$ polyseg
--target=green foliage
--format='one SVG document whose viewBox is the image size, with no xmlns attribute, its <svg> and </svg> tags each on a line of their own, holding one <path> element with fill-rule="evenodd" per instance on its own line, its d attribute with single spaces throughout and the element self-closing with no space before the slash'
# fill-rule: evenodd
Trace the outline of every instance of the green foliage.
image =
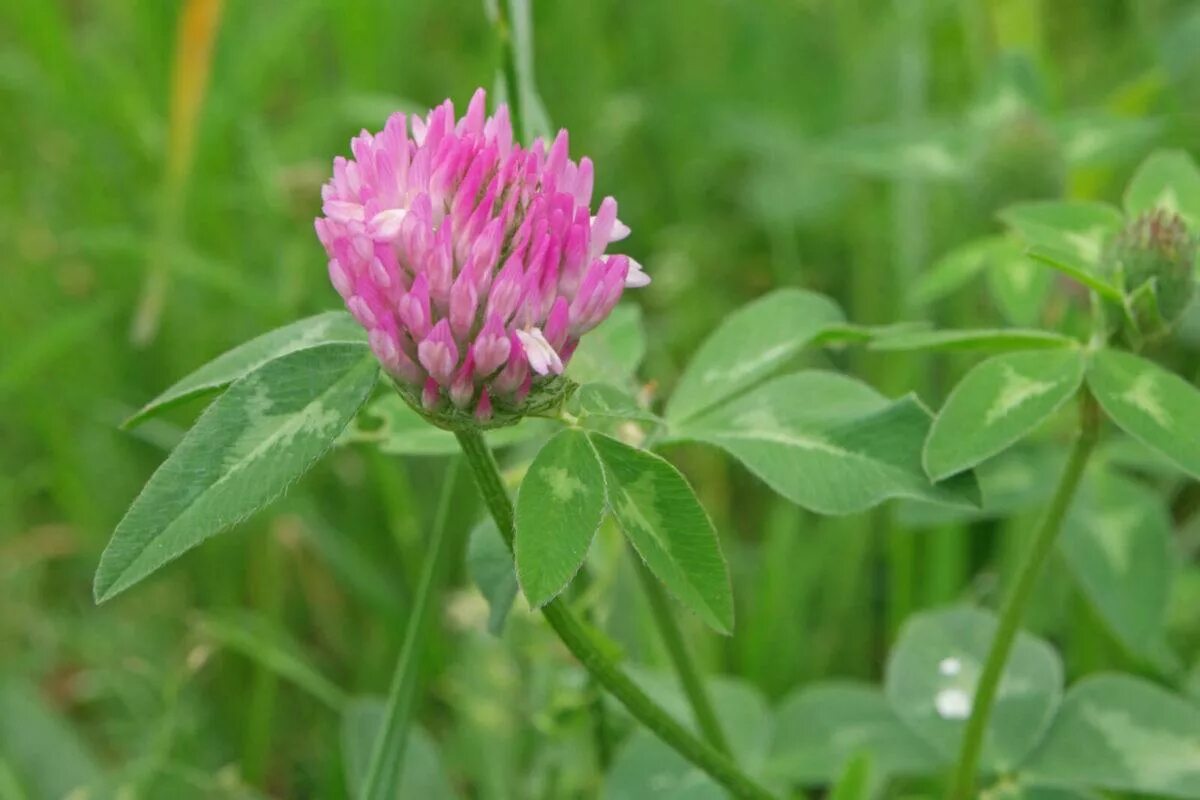
<svg viewBox="0 0 1200 800">
<path fill-rule="evenodd" d="M 1172 523 L 1167 509 L 1155 492 L 1141 484 L 1113 473 L 1099 471 L 1085 484 L 1067 516 L 1058 545 L 1081 588 L 1115 636 L 1135 656 L 1160 665 L 1171 660 L 1165 654 L 1167 608 L 1172 589 L 1176 558 L 1171 540 Z"/>
<path fill-rule="evenodd" d="M 1130 435 L 1165 456 L 1177 466 L 1196 478 L 1200 478 L 1200 391 L 1186 381 L 1145 359 L 1132 354 L 1113 350 L 1103 350 L 1093 355 L 1087 373 L 1087 383 L 1107 415 Z"/>
<path fill-rule="evenodd" d="M 518 583 L 512 556 L 493 521 L 488 519 L 475 526 L 470 533 L 466 558 L 466 568 L 472 580 L 487 601 L 489 607 L 488 630 L 495 635 L 500 635 L 518 591 Z"/>
<path fill-rule="evenodd" d="M 267 363 L 290 353 L 330 343 L 366 343 L 365 333 L 360 325 L 345 311 L 330 311 L 300 320 L 262 335 L 232 349 L 177 382 L 145 405 L 125 422 L 125 427 L 132 427 L 186 400 L 223 389 L 238 379 L 254 371 Z"/>
<path fill-rule="evenodd" d="M 920 737 L 903 724 L 877 687 L 853 683 L 825 683 L 803 688 L 783 700 L 776 712 L 775 732 L 769 764 L 770 772 L 802 785 L 822 785 L 832 782 L 860 755 L 868 756 L 873 770 L 890 777 L 932 774 L 944 766 L 944 759 Z"/>
<path fill-rule="evenodd" d="M 1014 556 L 1051 499 L 1076 416 L 1054 411 L 975 467 L 983 502 L 968 475 L 932 483 L 921 464 L 940 428 L 907 392 L 940 399 L 984 368 L 982 357 L 1087 357 L 1087 388 L 1101 403 L 1103 435 L 1024 623 L 1055 644 L 1075 685 L 1031 756 L 974 787 L 991 800 L 1095 800 L 1102 796 L 1200 796 L 1190 766 L 1197 744 L 1196 373 L 1200 305 L 1157 281 L 1131 280 L 1114 241 L 1140 215 L 1176 210 L 1194 234 L 1200 221 L 1196 156 L 1200 11 L 1186 3 L 892 3 L 698 2 L 682 16 L 671 6 L 511 2 L 487 3 L 510 14 L 520 119 L 531 136 L 569 127 L 572 155 L 595 159 L 597 196 L 614 194 L 633 233 L 622 245 L 654 279 L 583 340 L 567 371 L 581 386 L 562 420 L 531 420 L 486 434 L 510 491 L 563 422 L 645 447 L 621 456 L 665 486 L 688 480 L 686 531 L 664 523 L 645 541 L 694 544 L 705 557 L 695 564 L 662 547 L 685 604 L 681 633 L 710 687 L 739 764 L 778 795 L 940 797 L 954 748 L 927 743 L 876 689 L 896 627 L 915 611 L 962 597 L 997 605 L 1014 584 Z M 390 391 L 369 402 L 301 483 L 293 479 L 329 445 L 315 441 L 210 485 L 213 414 L 240 420 L 238 380 L 334 345 L 363 349 L 363 363 L 323 390 L 327 370 L 303 371 L 312 391 L 368 391 L 374 371 L 358 327 L 336 304 L 311 227 L 331 158 L 397 108 L 412 112 L 502 80 L 500 35 L 481 6 L 428 0 L 222 3 L 211 67 L 172 77 L 183 20 L 204 3 L 76 4 L 54 1 L 0 4 L 0 101 L 19 112 L 0 118 L 0 236 L 7 256 L 0 277 L 0 796 L 227 798 L 356 796 L 384 709 L 367 694 L 386 688 L 411 610 L 445 461 L 460 448 Z M 726 797 L 723 789 L 609 702 L 535 614 L 507 615 L 519 586 L 509 551 L 464 481 L 449 503 L 448 525 L 473 537 L 417 654 L 425 688 L 414 706 L 400 797 Z M 688 696 L 671 680 L 636 665 L 662 665 L 661 646 L 629 572 L 626 539 L 611 524 L 591 541 L 585 576 L 564 599 L 672 717 L 692 726 Z M 163 512 L 163 532 L 134 557 L 130 579 L 288 489 L 288 497 L 119 601 L 96 610 L 86 587 L 104 542 L 129 501 L 170 451 L 162 470 L 174 474 L 171 498 L 200 489 L 206 519 Z M 130 327 L 157 275 L 167 276 L 157 336 L 131 344 Z M 168 167 L 187 138 L 194 144 L 186 190 L 167 200 Z M 206 87 L 194 126 L 177 131 L 178 91 Z M 722 586 L 738 635 L 719 639 L 709 632 Z M 981 427 L 964 416 L 955 447 L 977 446 Z M 738 440 L 768 420 L 779 441 Z M 190 413 L 225 389 L 189 434 Z M 871 511 L 822 521 L 815 511 Z M 1095 672 L 1133 670 L 1154 682 Z"/>
<path fill-rule="evenodd" d="M 1072 338 L 1042 330 L 1009 328 L 986 330 L 950 330 L 916 331 L 880 337 L 871 341 L 870 349 L 882 351 L 906 351 L 913 350 L 932 351 L 1054 349 L 1074 346 L 1076 342 Z"/>
<path fill-rule="evenodd" d="M 861 382 L 834 373 L 807 371 L 773 380 L 730 403 L 700 415 L 672 429 L 671 438 L 703 441 L 727 450 L 776 491 L 801 506 L 823 513 L 846 514 L 867 509 L 889 498 L 904 497 L 954 505 L 979 505 L 978 489 L 973 475 L 964 474 L 941 484 L 930 484 L 921 466 L 920 452 L 931 422 L 930 414 L 912 395 L 891 402 Z"/>
<path fill-rule="evenodd" d="M 743 392 L 787 363 L 825 327 L 839 323 L 843 318 L 841 311 L 827 298 L 801 290 L 785 289 L 776 291 L 748 305 L 726 318 L 703 344 L 689 363 L 667 405 L 666 416 L 672 423 L 681 423 L 724 400 Z"/>
<path fill-rule="evenodd" d="M 605 474 L 593 446 L 584 432 L 569 428 L 559 433 L 542 448 L 526 473 L 517 498 L 515 552 L 518 578 L 523 592 L 533 607 L 539 607 L 553 600 L 569 583 L 581 566 L 603 517 L 606 499 Z"/>
<path fill-rule="evenodd" d="M 211 406 L 148 483 L 117 527 L 96 571 L 95 594 L 98 602 L 111 598 L 211 536 L 236 523 L 276 498 L 329 448 L 368 397 L 375 384 L 379 368 L 365 346 L 352 344 L 330 344 L 293 352 L 239 378 L 222 397 Z"/>
<path fill-rule="evenodd" d="M 1137 678 L 1113 674 L 1092 676 L 1071 688 L 1063 702 L 1059 715 L 1027 766 L 1029 773 L 1044 781 L 1106 790 L 1135 792 L 1183 798 L 1200 796 L 1200 710 L 1194 703 Z"/>
<path fill-rule="evenodd" d="M 992 614 L 969 607 L 921 613 L 908 619 L 889 658 L 885 679 L 887 700 L 901 721 L 938 751 L 946 760 L 956 757 L 975 691 L 998 622 Z M 1063 668 L 1059 657 L 1048 643 L 1027 634 L 1020 634 L 1005 668 L 984 745 L 982 764 L 991 769 L 1007 772 L 1017 766 L 1039 741 L 1055 716 L 1062 694 Z"/>
<path fill-rule="evenodd" d="M 398 780 L 392 776 L 384 796 L 402 798 L 413 797 L 454 798 L 459 796 L 448 779 L 439 754 L 431 737 L 422 728 L 413 726 L 409 731 L 404 757 Z M 357 797 L 367 774 L 372 748 L 384 716 L 384 702 L 382 698 L 355 697 L 346 705 L 341 722 L 341 750 L 348 791 L 351 796 Z"/>
<path fill-rule="evenodd" d="M 1035 429 L 1070 399 L 1083 381 L 1086 357 L 1078 348 L 1058 351 L 1017 353 L 996 356 L 975 366 L 952 391 L 930 428 L 923 452 L 923 464 L 931 479 L 938 481 L 971 468 L 1011 446 Z"/>
<path fill-rule="evenodd" d="M 731 634 L 734 626 L 734 606 L 728 569 L 713 525 L 685 478 L 668 462 L 658 456 L 632 447 L 603 434 L 590 434 L 590 439 L 603 465 L 608 491 L 608 504 L 614 519 L 649 569 L 666 587 L 674 597 L 718 632 Z"/>
<path fill-rule="evenodd" d="M 1158 151 L 1143 162 L 1128 185 L 1124 194 L 1123 203 L 1126 213 L 1132 217 L 1145 212 L 1161 209 L 1180 214 L 1194 227 L 1200 227 L 1200 170 L 1191 156 L 1184 151 Z"/>
</svg>

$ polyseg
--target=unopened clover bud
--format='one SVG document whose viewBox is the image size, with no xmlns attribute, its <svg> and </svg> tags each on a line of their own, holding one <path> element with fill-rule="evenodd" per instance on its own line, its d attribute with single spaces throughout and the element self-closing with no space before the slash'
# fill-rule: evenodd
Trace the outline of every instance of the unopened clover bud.
<svg viewBox="0 0 1200 800">
<path fill-rule="evenodd" d="M 1141 214 L 1134 219 L 1114 238 L 1110 250 L 1110 271 L 1120 282 L 1130 314 L 1142 335 L 1150 337 L 1161 335 L 1179 318 L 1191 300 L 1194 291 L 1196 262 L 1200 242 L 1179 215 L 1162 207 Z"/>
<path fill-rule="evenodd" d="M 1067 168 L 1061 145 L 1054 131 L 1032 110 L 1022 109 L 1008 114 L 987 131 L 976 162 L 976 197 L 983 211 L 990 212 L 1021 201 L 1058 198 L 1065 187 Z"/>
<path fill-rule="evenodd" d="M 351 142 L 352 158 L 335 158 L 332 179 L 322 188 L 323 214 L 314 225 L 329 258 L 329 277 L 351 313 L 368 332 L 369 345 L 403 397 L 430 421 L 445 428 L 495 427 L 553 409 L 572 388 L 563 373 L 582 336 L 606 319 L 626 288 L 645 286 L 650 279 L 633 259 L 606 250 L 631 232 L 617 217 L 617 201 L 607 196 L 592 209 L 594 170 L 590 159 L 570 160 L 566 130 L 549 143 L 537 138 L 527 149 L 515 142 L 506 106 L 486 115 L 484 90 L 478 90 L 460 119 L 449 100 L 422 117 L 393 113 L 380 133 L 363 132 Z"/>
</svg>

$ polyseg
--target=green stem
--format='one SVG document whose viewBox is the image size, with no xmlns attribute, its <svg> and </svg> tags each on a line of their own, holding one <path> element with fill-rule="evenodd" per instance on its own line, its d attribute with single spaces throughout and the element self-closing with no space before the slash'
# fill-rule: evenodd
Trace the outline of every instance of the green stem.
<svg viewBox="0 0 1200 800">
<path fill-rule="evenodd" d="M 592 724 L 592 733 L 597 766 L 601 774 L 607 772 L 612 760 L 612 748 L 610 740 L 606 706 L 602 688 L 593 676 L 589 674 L 587 678 L 587 688 L 589 713 Z M 587 595 L 591 586 L 590 572 L 585 568 L 580 569 L 573 583 L 577 597 L 583 598 Z M 594 625 L 594 615 L 589 607 L 585 605 L 582 615 L 585 624 Z"/>
<path fill-rule="evenodd" d="M 425 638 L 449 564 L 458 544 L 447 533 L 447 518 L 459 471 L 457 458 L 446 470 L 427 553 L 386 704 L 382 726 L 374 741 L 367 774 L 360 795 L 363 800 L 381 800 L 395 796 L 395 784 L 399 781 L 408 729 L 411 722 L 420 669 L 421 644 Z"/>
<path fill-rule="evenodd" d="M 517 57 L 509 0 L 498 0 L 498 13 L 495 25 L 498 38 L 501 44 L 503 68 L 511 121 L 516 141 L 525 143 L 526 132 L 522 115 L 521 88 L 518 78 Z"/>
<path fill-rule="evenodd" d="M 652 615 L 689 702 L 696 721 L 707 742 L 724 754 L 730 755 L 730 749 L 712 705 L 707 690 L 676 621 L 668 599 L 659 583 L 640 558 L 635 558 L 635 568 L 649 602 Z"/>
<path fill-rule="evenodd" d="M 949 798 L 953 800 L 969 800 L 973 795 L 977 766 L 982 749 L 989 719 L 1006 663 L 1020 626 L 1024 611 L 1030 599 L 1043 566 L 1053 549 L 1061 523 L 1079 484 L 1089 457 L 1097 439 L 1100 419 L 1098 407 L 1085 387 L 1080 393 L 1080 432 L 1073 446 L 1054 495 L 1017 571 L 1016 581 L 1001 610 L 999 623 L 976 690 L 972 712 L 965 731 Z"/>
<path fill-rule="evenodd" d="M 603 650 L 581 622 L 575 618 L 559 598 L 541 608 L 544 617 L 568 649 L 601 686 L 625 706 L 631 715 L 669 746 L 724 787 L 735 797 L 750 800 L 773 800 L 773 796 L 741 771 L 728 757 L 696 737 L 681 725 L 639 688 Z M 474 431 L 458 431 L 456 435 L 485 503 L 507 544 L 512 549 L 515 533 L 513 508 L 492 453 L 479 433 Z"/>
</svg>

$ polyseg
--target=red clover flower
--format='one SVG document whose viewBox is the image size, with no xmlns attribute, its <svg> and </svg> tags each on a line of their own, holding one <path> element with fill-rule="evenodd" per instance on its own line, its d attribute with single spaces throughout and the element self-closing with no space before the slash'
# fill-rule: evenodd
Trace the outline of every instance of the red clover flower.
<svg viewBox="0 0 1200 800">
<path fill-rule="evenodd" d="M 353 159 L 334 158 L 333 177 L 322 189 L 323 215 L 315 221 L 316 232 L 329 257 L 329 276 L 350 312 L 368 332 L 372 350 L 405 397 L 437 423 L 452 427 L 471 417 L 479 424 L 513 422 L 545 399 L 559 397 L 567 384 L 560 376 L 583 335 L 606 319 L 626 287 L 644 287 L 650 280 L 634 259 L 604 251 L 631 232 L 617 217 L 617 201 L 606 196 L 592 215 L 593 164 L 586 156 L 575 162 L 568 157 L 568 133 L 563 129 L 548 148 L 540 137 L 527 149 L 514 142 L 507 106 L 486 117 L 484 90 L 475 92 L 464 116 L 458 119 L 449 99 L 422 117 L 393 113 L 379 134 L 362 133 L 351 141 Z"/>
</svg>

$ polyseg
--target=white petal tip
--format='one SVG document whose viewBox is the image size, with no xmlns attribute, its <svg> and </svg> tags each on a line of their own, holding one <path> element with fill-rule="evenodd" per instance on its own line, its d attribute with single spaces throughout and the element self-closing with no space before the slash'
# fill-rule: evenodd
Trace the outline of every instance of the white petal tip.
<svg viewBox="0 0 1200 800">
<path fill-rule="evenodd" d="M 545 338 L 541 330 L 535 327 L 528 330 L 519 330 L 515 333 L 521 342 L 531 369 L 539 375 L 556 374 L 561 374 L 563 370 L 563 364 L 558 354 Z"/>
<path fill-rule="evenodd" d="M 373 238 L 383 240 L 390 240 L 395 238 L 399 233 L 401 225 L 407 214 L 405 209 L 396 208 L 382 211 L 374 215 L 369 224 L 368 231 Z"/>
<path fill-rule="evenodd" d="M 629 270 L 626 276 L 625 283 L 625 288 L 641 288 L 651 284 L 651 277 L 645 272 L 640 264 L 632 259 L 629 259 Z"/>
</svg>

